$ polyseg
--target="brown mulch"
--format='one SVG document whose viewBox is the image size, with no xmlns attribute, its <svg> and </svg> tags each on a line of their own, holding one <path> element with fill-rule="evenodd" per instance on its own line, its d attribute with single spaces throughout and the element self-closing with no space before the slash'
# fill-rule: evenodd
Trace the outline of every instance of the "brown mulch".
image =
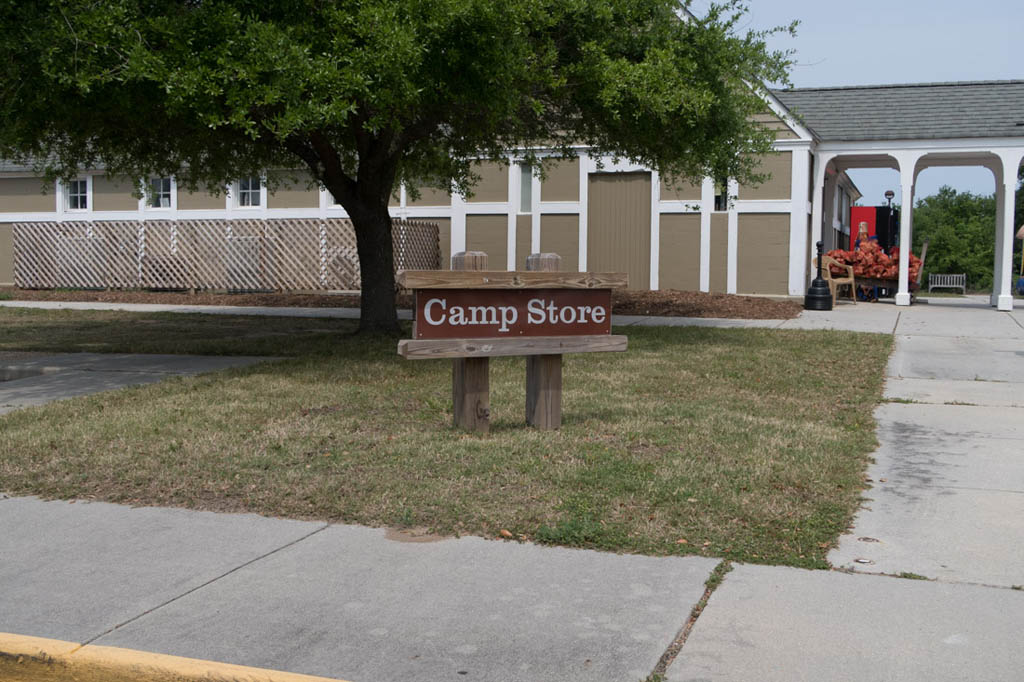
<svg viewBox="0 0 1024 682">
<path fill-rule="evenodd" d="M 359 307 L 359 296 L 340 294 L 235 293 L 134 291 L 22 290 L 11 287 L 0 287 L 0 300 L 131 303 L 152 303 L 182 305 L 215 305 L 293 307 Z M 629 315 L 749 319 L 794 319 L 803 307 L 798 301 L 791 300 L 686 291 L 663 290 L 659 291 L 613 291 L 613 309 L 616 314 Z M 396 297 L 399 307 L 411 307 L 411 295 L 400 294 Z"/>
<path fill-rule="evenodd" d="M 629 315 L 672 316 L 710 318 L 758 319 L 791 319 L 797 317 L 802 309 L 801 303 L 795 300 L 690 291 L 662 290 L 658 291 L 613 291 L 613 309 L 616 314 Z"/>
</svg>

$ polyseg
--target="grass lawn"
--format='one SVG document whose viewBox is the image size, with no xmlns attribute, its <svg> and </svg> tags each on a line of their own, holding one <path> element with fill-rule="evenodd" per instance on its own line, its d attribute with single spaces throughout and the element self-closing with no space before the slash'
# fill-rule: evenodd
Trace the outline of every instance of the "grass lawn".
<svg viewBox="0 0 1024 682">
<path fill-rule="evenodd" d="M 629 328 L 629 352 L 565 356 L 562 430 L 542 433 L 523 426 L 525 383 L 522 357 L 491 361 L 492 434 L 482 437 L 452 430 L 449 361 L 404 361 L 395 355 L 395 339 L 350 337 L 351 323 L 333 320 L 0 309 L 0 350 L 235 353 L 293 356 L 282 361 L 71 400 L 0 416 L 0 491 L 60 498 L 93 498 L 125 503 L 167 505 L 419 529 L 444 534 L 473 534 L 650 554 L 702 554 L 743 561 L 818 567 L 858 506 L 869 453 L 876 447 L 872 410 L 879 401 L 891 337 L 843 332 L 677 328 Z"/>
</svg>

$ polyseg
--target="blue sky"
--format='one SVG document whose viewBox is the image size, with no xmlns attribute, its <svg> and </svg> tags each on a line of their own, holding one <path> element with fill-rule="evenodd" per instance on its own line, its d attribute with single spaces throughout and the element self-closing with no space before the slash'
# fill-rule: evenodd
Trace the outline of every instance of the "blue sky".
<svg viewBox="0 0 1024 682">
<path fill-rule="evenodd" d="M 777 37 L 770 45 L 776 49 L 792 49 L 796 51 L 791 80 L 794 87 L 812 87 L 976 80 L 1024 79 L 1024 0 L 976 0 L 972 2 L 952 2 L 948 0 L 867 0 L 845 4 L 804 0 L 750 0 L 749 28 L 761 29 L 800 20 L 797 37 Z M 945 183 L 960 191 L 990 194 L 995 190 L 992 172 L 981 168 L 934 168 L 923 171 L 918 180 L 917 197 L 929 196 Z M 897 172 L 887 170 L 862 170 L 849 173 L 865 196 L 860 203 L 867 205 L 884 205 L 884 191 L 890 188 L 900 194 Z M 709 0 L 694 0 L 692 10 L 699 15 L 707 8 Z"/>
</svg>

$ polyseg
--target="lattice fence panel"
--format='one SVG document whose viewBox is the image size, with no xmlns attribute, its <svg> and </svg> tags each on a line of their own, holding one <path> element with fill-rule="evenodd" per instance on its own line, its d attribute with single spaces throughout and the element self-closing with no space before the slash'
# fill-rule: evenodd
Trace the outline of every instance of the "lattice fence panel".
<svg viewBox="0 0 1024 682">
<path fill-rule="evenodd" d="M 172 221 L 147 221 L 139 228 L 145 255 L 141 260 L 140 275 L 140 287 L 154 289 L 180 289 L 193 288 L 193 280 L 191 264 L 186 255 L 188 251 L 183 224 Z"/>
<path fill-rule="evenodd" d="M 440 252 L 439 233 L 437 224 L 422 221 L 393 221 L 393 242 L 396 270 L 425 270 L 440 269 Z"/>
<path fill-rule="evenodd" d="M 326 228 L 325 270 L 328 280 L 332 282 L 337 289 L 346 290 L 361 290 L 361 272 L 359 262 L 355 230 L 349 220 L 327 221 Z"/>
<path fill-rule="evenodd" d="M 14 272 L 15 285 L 23 288 L 42 289 L 60 287 L 57 273 L 55 241 L 59 236 L 53 223 L 18 223 L 13 226 Z"/>
<path fill-rule="evenodd" d="M 269 287 L 279 290 L 316 290 L 333 288 L 324 276 L 326 223 L 318 220 L 275 220 L 266 222 L 267 269 L 266 276 Z"/>
<path fill-rule="evenodd" d="M 14 224 L 15 282 L 21 288 L 106 288 L 193 289 L 241 291 L 356 290 L 361 286 L 355 232 L 348 219 L 272 219 L 260 220 L 112 221 L 108 222 L 22 223 Z M 396 269 L 437 269 L 440 260 L 438 229 L 434 223 L 395 220 L 393 236 Z"/>
</svg>

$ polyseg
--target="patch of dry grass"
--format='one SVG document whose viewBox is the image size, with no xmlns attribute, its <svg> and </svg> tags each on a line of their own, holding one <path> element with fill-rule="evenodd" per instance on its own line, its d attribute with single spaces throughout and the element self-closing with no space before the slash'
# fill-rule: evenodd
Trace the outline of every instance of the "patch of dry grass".
<svg viewBox="0 0 1024 682">
<path fill-rule="evenodd" d="M 394 339 L 361 339 L 338 334 L 347 325 L 323 320 L 292 321 L 294 337 L 264 319 L 75 314 L 62 321 L 144 330 L 105 348 L 165 349 L 210 349 L 214 352 L 298 354 L 289 360 L 77 399 L 0 417 L 0 489 L 15 493 L 99 499 L 425 529 L 444 534 L 504 535 L 560 544 L 656 554 L 698 553 L 745 561 L 819 567 L 858 505 L 868 455 L 876 445 L 871 411 L 879 401 L 890 337 L 852 333 L 688 328 L 630 328 L 628 353 L 565 356 L 562 430 L 542 433 L 523 426 L 526 363 L 520 358 L 491 360 L 492 433 L 484 438 L 451 429 L 450 362 L 409 362 L 396 357 Z M 1 321 L 0 349 L 33 346 L 14 331 Z M 93 351 L 93 335 L 65 333 L 65 349 L 77 337 Z M 62 345 L 40 337 L 43 347 Z"/>
</svg>

